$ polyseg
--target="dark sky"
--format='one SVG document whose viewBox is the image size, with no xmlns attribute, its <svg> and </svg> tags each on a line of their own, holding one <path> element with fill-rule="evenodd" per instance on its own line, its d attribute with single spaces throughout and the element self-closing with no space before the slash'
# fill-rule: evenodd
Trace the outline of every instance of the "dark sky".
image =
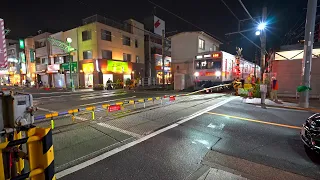
<svg viewBox="0 0 320 180">
<path fill-rule="evenodd" d="M 51 1 L 39 0 L 18 1 L 8 0 L 2 0 L 0 7 L 0 18 L 4 18 L 6 28 L 12 29 L 8 37 L 13 39 L 22 38 L 35 34 L 39 30 L 49 29 L 53 32 L 67 30 L 81 25 L 81 20 L 86 17 L 96 14 L 102 15 L 112 19 L 121 21 L 132 18 L 141 22 L 146 17 L 152 15 L 155 6 L 145 0 L 119 0 L 115 1 L 103 0 L 55 0 Z M 219 38 L 224 44 L 223 48 L 229 52 L 234 54 L 235 46 L 243 47 L 245 58 L 252 59 L 256 48 L 248 41 L 239 35 L 225 36 L 225 33 L 237 31 L 237 21 L 222 2 L 218 0 L 152 0 L 157 4 L 180 16 Z M 267 37 L 268 47 L 275 47 L 279 46 L 285 35 L 299 19 L 303 22 L 305 18 L 305 8 L 307 4 L 307 0 L 242 0 L 252 16 L 261 16 L 263 4 L 268 7 L 268 19 L 270 22 L 268 29 Z M 166 21 L 166 26 L 167 32 L 176 30 L 180 31 L 199 30 L 195 27 L 179 19 L 160 8 L 156 8 L 156 15 Z M 241 6 L 238 0 L 224 0 L 236 15 L 241 19 L 249 18 Z M 246 35 L 253 41 L 259 44 L 258 37 L 254 36 L 254 32 L 247 32 Z M 242 26 L 245 29 L 251 26 L 250 21 Z"/>
</svg>

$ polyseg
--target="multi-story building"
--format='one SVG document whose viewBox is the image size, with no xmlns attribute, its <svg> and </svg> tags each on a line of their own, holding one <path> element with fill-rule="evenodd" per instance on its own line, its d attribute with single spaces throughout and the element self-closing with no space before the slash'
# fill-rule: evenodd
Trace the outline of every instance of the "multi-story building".
<svg viewBox="0 0 320 180">
<path fill-rule="evenodd" d="M 128 79 L 144 77 L 144 63 L 145 59 L 144 54 L 144 25 L 132 19 L 127 20 L 123 23 L 119 23 L 97 15 L 83 19 L 83 25 L 79 27 L 63 32 L 52 34 L 46 32 L 25 40 L 27 44 L 27 40 L 31 45 L 26 45 L 26 52 L 35 49 L 36 74 L 38 83 L 41 80 L 43 84 L 53 87 L 70 87 L 70 65 L 71 64 L 72 77 L 75 87 L 92 87 L 97 84 L 105 84 L 109 79 L 112 81 L 120 81 L 124 82 Z M 71 53 L 71 59 L 67 50 L 63 47 L 67 46 L 66 38 L 72 38 L 70 46 L 75 49 Z M 30 55 L 27 55 L 27 60 L 31 61 Z M 69 64 L 69 59 L 73 61 Z M 32 45 L 34 42 L 34 48 Z"/>
<path fill-rule="evenodd" d="M 155 16 L 150 16 L 144 20 L 145 28 L 148 31 L 145 31 L 145 70 L 146 80 L 148 80 L 148 83 L 144 82 L 144 84 L 162 84 L 162 48 L 162 32 L 163 30 L 165 35 L 165 22 L 159 18 Z M 165 75 L 165 83 L 171 83 L 171 41 L 166 38 L 164 38 L 165 44 L 164 50 L 165 52 L 165 65 L 164 69 Z"/>
<path fill-rule="evenodd" d="M 83 20 L 84 25 L 78 28 L 78 47 L 79 57 L 80 79 L 80 86 L 90 87 L 96 84 L 105 84 L 109 79 L 114 82 L 117 81 L 124 81 L 129 78 L 130 80 L 133 76 L 136 78 L 140 78 L 144 77 L 144 64 L 145 60 L 144 55 L 144 25 L 132 19 L 127 20 L 122 24 L 100 16 L 96 15 Z"/>
<path fill-rule="evenodd" d="M 6 39 L 7 54 L 8 60 L 8 65 L 7 70 L 4 74 L 3 77 L 2 82 L 7 84 L 20 85 L 24 80 L 24 76 L 26 72 L 25 55 L 24 57 L 23 49 L 20 49 L 19 42 L 20 41 L 16 40 Z"/>
<path fill-rule="evenodd" d="M 193 81 L 192 77 L 193 67 L 193 61 L 196 56 L 200 53 L 207 52 L 219 51 L 219 48 L 221 43 L 217 40 L 209 35 L 201 31 L 197 31 L 193 32 L 182 32 L 177 34 L 170 37 L 171 41 L 172 55 L 172 69 L 173 73 L 179 73 L 185 75 L 185 82 L 186 88 L 193 85 L 192 81 Z"/>
<path fill-rule="evenodd" d="M 27 79 L 29 79 L 32 85 L 34 85 L 36 81 L 36 67 L 35 58 L 36 60 L 35 53 L 35 45 L 34 41 L 32 37 L 31 37 L 24 39 L 25 49 L 26 65 L 26 73 Z"/>
</svg>

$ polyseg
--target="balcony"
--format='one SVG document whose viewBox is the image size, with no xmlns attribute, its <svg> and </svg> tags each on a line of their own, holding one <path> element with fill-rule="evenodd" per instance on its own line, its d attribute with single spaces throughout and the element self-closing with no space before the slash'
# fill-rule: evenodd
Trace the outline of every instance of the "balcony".
<svg viewBox="0 0 320 180">
<path fill-rule="evenodd" d="M 93 16 L 86 18 L 82 20 L 83 25 L 89 24 L 92 23 L 97 22 L 113 27 L 124 31 L 130 33 L 132 33 L 132 26 L 130 24 L 126 23 L 120 23 L 110 19 L 104 17 L 99 15 L 93 15 Z"/>
</svg>

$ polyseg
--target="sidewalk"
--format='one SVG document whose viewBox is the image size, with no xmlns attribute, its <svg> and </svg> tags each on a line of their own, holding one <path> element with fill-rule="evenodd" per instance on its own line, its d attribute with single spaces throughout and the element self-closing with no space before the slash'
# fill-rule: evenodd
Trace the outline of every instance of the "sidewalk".
<svg viewBox="0 0 320 180">
<path fill-rule="evenodd" d="M 204 165 L 202 169 L 209 167 L 209 169 L 203 173 L 203 170 L 199 169 L 195 174 L 202 174 L 202 176 L 196 180 L 226 180 L 224 179 L 231 180 L 238 180 L 253 179 L 251 180 L 260 179 L 264 179 L 281 180 L 285 179 L 296 180 L 308 180 L 312 178 L 310 178 L 289 172 L 275 168 L 260 164 L 254 162 L 220 153 L 215 151 L 210 150 L 205 156 L 202 162 L 203 166 Z"/>
<path fill-rule="evenodd" d="M 282 98 L 277 101 L 279 102 L 271 101 L 270 99 L 266 99 L 265 101 L 265 105 L 263 106 L 270 107 L 285 108 L 289 109 L 302 110 L 308 111 L 316 113 L 320 113 L 320 101 L 318 100 L 310 100 L 310 106 L 309 108 L 305 108 L 299 107 L 299 99 L 291 98 Z M 257 105 L 261 106 L 261 99 L 259 98 L 251 98 L 253 99 L 248 98 L 244 98 L 243 101 L 243 103 L 251 104 L 253 105 Z"/>
</svg>

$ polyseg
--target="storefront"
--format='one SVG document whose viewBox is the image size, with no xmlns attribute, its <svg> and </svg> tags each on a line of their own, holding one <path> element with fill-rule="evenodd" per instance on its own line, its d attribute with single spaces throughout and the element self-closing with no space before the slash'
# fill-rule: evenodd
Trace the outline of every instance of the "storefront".
<svg viewBox="0 0 320 180">
<path fill-rule="evenodd" d="M 85 87 L 93 87 L 94 81 L 93 77 L 94 69 L 94 64 L 92 63 L 87 63 L 82 65 L 82 70 L 84 74 L 84 79 Z"/>
<path fill-rule="evenodd" d="M 156 73 L 157 77 L 156 82 L 158 84 L 162 84 L 163 80 L 162 81 L 163 76 L 162 75 L 163 71 L 162 70 L 162 55 L 156 54 L 155 53 L 156 69 Z M 164 64 L 165 82 L 165 84 L 171 84 L 172 75 L 171 72 L 171 57 L 167 57 L 169 56 L 165 57 Z"/>
<path fill-rule="evenodd" d="M 9 71 L 5 69 L 6 70 L 0 70 L 0 85 L 4 85 L 4 84 L 8 85 L 9 83 Z"/>
<path fill-rule="evenodd" d="M 40 64 L 36 65 L 36 67 L 37 81 L 39 84 L 40 80 L 42 81 L 42 85 L 46 86 L 49 85 L 49 80 L 47 72 L 46 74 L 47 69 L 47 65 L 45 64 Z"/>
<path fill-rule="evenodd" d="M 59 72 L 60 68 L 60 64 L 51 64 L 53 65 L 48 65 L 47 68 L 47 74 L 50 76 L 48 77 L 53 79 L 51 79 L 51 83 L 52 87 L 56 87 L 61 88 L 63 87 L 65 83 L 64 82 L 64 78 L 63 74 L 60 74 Z"/>
</svg>

